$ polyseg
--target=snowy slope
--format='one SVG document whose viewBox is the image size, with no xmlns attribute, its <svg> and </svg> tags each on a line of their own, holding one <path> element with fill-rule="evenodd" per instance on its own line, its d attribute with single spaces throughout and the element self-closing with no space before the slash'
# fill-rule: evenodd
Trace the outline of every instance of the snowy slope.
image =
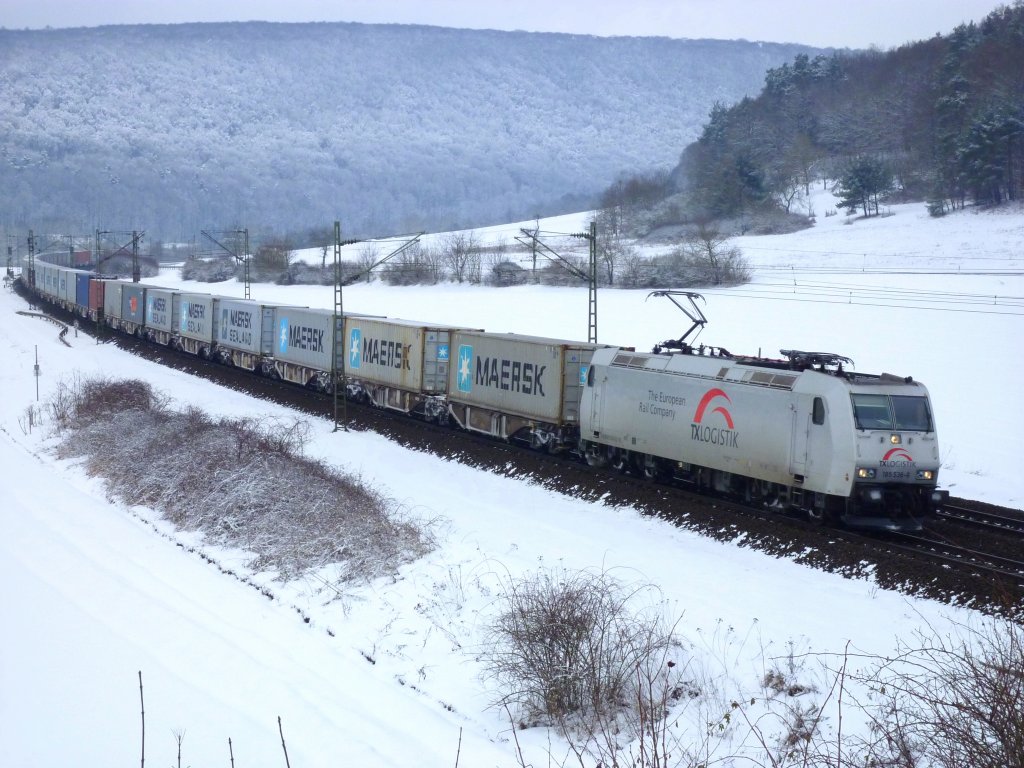
<svg viewBox="0 0 1024 768">
<path fill-rule="evenodd" d="M 36 401 L 32 365 L 38 350 L 43 397 L 63 375 L 101 373 L 148 378 L 182 404 L 195 403 L 215 413 L 278 416 L 285 410 L 125 355 L 80 333 L 65 349 L 48 323 L 15 314 L 25 303 L 6 291 L 0 294 L 0 378 L 5 396 L 0 403 L 0 610 L 5 617 L 0 662 L 0 735 L 6 766 L 125 765 L 139 759 L 139 670 L 145 682 L 147 764 L 174 763 L 175 732 L 184 732 L 182 765 L 227 764 L 229 737 L 239 766 L 284 765 L 277 720 L 280 716 L 292 766 L 455 765 L 517 765 L 506 715 L 487 706 L 491 695 L 474 655 L 501 581 L 544 565 L 612 570 L 625 580 L 659 584 L 669 615 L 678 616 L 693 658 L 730 694 L 757 686 L 765 659 L 798 651 L 885 653 L 920 627 L 970 619 L 969 614 L 879 589 L 868 580 L 849 580 L 699 537 L 626 510 L 564 498 L 515 479 L 498 477 L 403 449 L 371 433 L 331 433 L 329 423 L 315 422 L 309 453 L 358 473 L 436 528 L 440 548 L 391 580 L 339 596 L 315 581 L 267 584 L 272 600 L 174 543 L 197 544 L 191 536 L 172 533 L 152 512 L 107 501 L 100 484 L 47 453 L 43 432 L 22 430 L 25 408 Z M 1016 468 L 1024 416 L 1019 404 L 1021 310 L 990 314 L 897 308 L 889 298 L 824 305 L 800 287 L 824 261 L 847 265 L 850 252 L 881 266 L 940 268 L 993 262 L 1020 273 L 1023 215 L 964 215 L 935 223 L 908 206 L 889 218 L 846 225 L 834 216 L 805 233 L 742 242 L 759 271 L 752 287 L 708 294 L 709 327 L 702 339 L 740 352 L 783 347 L 823 348 L 853 356 L 861 370 L 912 374 L 931 386 L 946 459 L 942 478 L 954 493 L 1021 505 L 1024 487 Z M 575 338 L 586 334 L 586 293 L 571 289 L 389 288 L 374 284 L 346 289 L 347 309 Z M 634 291 L 603 291 L 599 299 L 601 339 L 644 347 L 680 332 L 681 318 L 673 307 Z M 829 274 L 827 282 L 883 288 L 1008 297 L 1022 296 L 1020 275 L 885 274 Z M 564 748 L 542 728 L 518 733 L 528 764 L 562 764 Z M 331 289 L 253 286 L 254 298 L 329 306 Z M 790 264 L 790 296 L 762 295 L 786 264 Z M 207 551 L 219 564 L 242 572 L 242 553 Z M 217 293 L 241 293 L 241 286 L 218 285 Z M 803 674 L 820 681 L 815 661 Z"/>
</svg>

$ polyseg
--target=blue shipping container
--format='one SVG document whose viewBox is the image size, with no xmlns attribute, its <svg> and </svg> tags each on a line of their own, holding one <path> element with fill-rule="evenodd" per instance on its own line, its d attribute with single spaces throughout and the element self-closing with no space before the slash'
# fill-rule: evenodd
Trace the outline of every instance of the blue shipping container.
<svg viewBox="0 0 1024 768">
<path fill-rule="evenodd" d="M 80 273 L 76 275 L 76 283 L 75 302 L 77 306 L 84 309 L 88 309 L 89 303 L 89 283 L 91 276 L 89 273 L 84 274 Z"/>
</svg>

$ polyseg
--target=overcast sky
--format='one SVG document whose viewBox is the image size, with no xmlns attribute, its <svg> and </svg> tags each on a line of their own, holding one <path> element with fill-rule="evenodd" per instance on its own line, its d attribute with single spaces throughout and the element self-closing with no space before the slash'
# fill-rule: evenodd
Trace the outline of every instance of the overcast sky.
<svg viewBox="0 0 1024 768">
<path fill-rule="evenodd" d="M 351 21 L 370 23 L 406 23 L 465 28 L 577 33 L 606 36 L 621 35 L 730 39 L 801 43 L 821 47 L 886 48 L 947 33 L 962 21 L 978 21 L 1002 3 L 991 0 L 719 0 L 0 0 L 0 26 L 10 29 L 91 26 L 111 24 L 168 23 L 263 20 L 280 22 Z"/>
</svg>

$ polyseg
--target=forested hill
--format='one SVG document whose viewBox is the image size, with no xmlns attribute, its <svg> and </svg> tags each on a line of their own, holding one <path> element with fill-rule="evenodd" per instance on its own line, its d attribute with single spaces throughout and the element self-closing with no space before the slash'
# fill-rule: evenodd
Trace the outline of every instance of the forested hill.
<svg viewBox="0 0 1024 768">
<path fill-rule="evenodd" d="M 371 234 L 508 221 L 591 201 L 619 172 L 671 167 L 699 132 L 714 102 L 730 103 L 761 90 L 766 70 L 816 49 L 793 45 L 655 38 L 614 38 L 391 25 L 235 23 L 0 32 L 0 227 L 77 232 L 137 228 L 167 239 L 189 237 L 201 228 L 236 226 L 292 231 L 341 219 L 346 233 Z"/>
<path fill-rule="evenodd" d="M 848 52 L 827 56 L 798 55 L 793 62 L 768 71 L 762 93 L 730 107 L 715 108 L 698 142 L 688 147 L 674 175 L 678 188 L 687 189 L 694 215 L 726 217 L 764 207 L 786 207 L 811 179 L 823 177 L 840 180 L 840 194 L 851 209 L 877 213 L 879 199 L 927 199 L 933 215 L 972 203 L 989 205 L 1024 198 L 1024 2 L 1018 0 L 1011 6 L 1000 6 L 981 22 L 961 25 L 948 34 L 886 52 Z"/>
</svg>

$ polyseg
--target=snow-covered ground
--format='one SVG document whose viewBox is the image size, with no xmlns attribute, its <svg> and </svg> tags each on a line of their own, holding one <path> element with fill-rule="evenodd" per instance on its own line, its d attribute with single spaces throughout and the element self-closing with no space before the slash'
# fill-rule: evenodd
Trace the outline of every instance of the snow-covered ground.
<svg viewBox="0 0 1024 768">
<path fill-rule="evenodd" d="M 63 376 L 101 374 L 147 378 L 177 401 L 224 415 L 287 416 L 283 409 L 126 355 L 81 333 L 65 349 L 52 325 L 15 313 L 25 302 L 5 291 L 0 294 L 0 466 L 0 610 L 4 618 L 0 651 L 0 741 L 4 766 L 125 765 L 140 759 L 139 671 L 145 684 L 146 764 L 174 764 L 175 733 L 183 734 L 182 766 L 229 765 L 229 738 L 238 766 L 284 765 L 278 716 L 294 766 L 455 766 L 517 766 L 516 746 L 506 714 L 487 706 L 494 692 L 481 679 L 476 653 L 501 580 L 546 566 L 613 570 L 623 581 L 656 583 L 698 666 L 730 693 L 756 688 L 767 659 L 802 652 L 884 654 L 916 630 L 971 619 L 966 612 L 882 590 L 869 580 L 850 580 L 700 537 L 626 510 L 568 499 L 514 478 L 498 477 L 401 448 L 371 433 L 332 433 L 330 423 L 315 422 L 307 452 L 356 473 L 436 528 L 440 547 L 390 580 L 339 595 L 315 581 L 267 585 L 276 597 L 269 599 L 176 544 L 202 544 L 171 530 L 150 511 L 107 501 L 101 484 L 48 453 L 45 426 L 27 433 L 25 410 L 36 401 L 35 354 L 43 400 Z M 798 234 L 737 240 L 757 272 L 749 287 L 706 292 L 709 325 L 700 340 L 741 353 L 791 348 L 833 351 L 855 359 L 858 370 L 913 375 L 930 387 L 944 453 L 941 484 L 957 495 L 1024 507 L 1024 482 L 1019 473 L 1024 417 L 1019 398 L 1024 317 L 1024 213 L 1000 211 L 930 219 L 921 205 L 895 206 L 888 217 L 848 223 L 819 200 L 817 226 Z M 587 299 L 585 290 L 533 287 L 498 289 L 452 285 L 395 289 L 376 283 L 345 288 L 345 308 L 354 311 L 560 337 L 586 338 Z M 665 299 L 646 299 L 646 291 L 603 291 L 599 295 L 599 339 L 643 348 L 683 332 L 685 319 Z M 542 728 L 517 732 L 527 764 L 561 765 L 566 750 Z M 329 307 L 331 288 L 252 286 L 256 300 Z M 209 550 L 220 564 L 242 570 L 243 553 Z M 541 226 L 562 231 L 582 231 L 583 216 Z M 243 295 L 241 284 L 215 285 L 219 294 Z M 184 285 L 175 274 L 151 282 Z M 723 715 L 707 700 L 707 718 Z M 814 678 L 817 659 L 801 675 Z"/>
</svg>

